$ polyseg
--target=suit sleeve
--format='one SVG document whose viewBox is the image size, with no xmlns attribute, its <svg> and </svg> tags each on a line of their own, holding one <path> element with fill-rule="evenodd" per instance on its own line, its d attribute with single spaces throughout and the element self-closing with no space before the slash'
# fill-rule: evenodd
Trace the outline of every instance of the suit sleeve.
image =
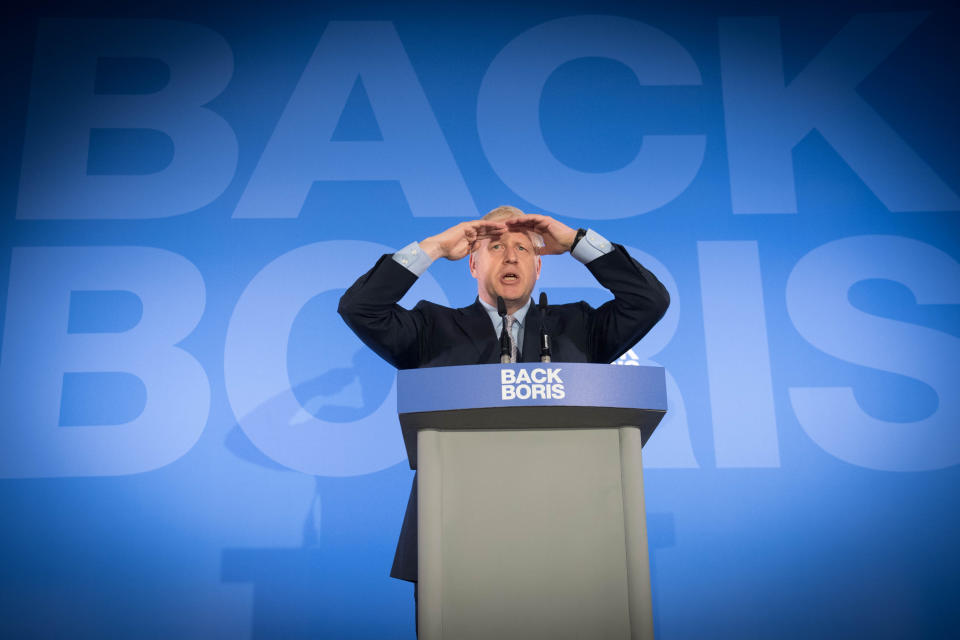
<svg viewBox="0 0 960 640">
<path fill-rule="evenodd" d="M 418 366 L 426 320 L 420 309 L 406 310 L 397 303 L 417 280 L 415 275 L 392 259 L 390 254 L 381 257 L 373 268 L 358 279 L 341 297 L 337 311 L 362 342 L 396 368 L 412 368 Z"/>
<path fill-rule="evenodd" d="M 666 289 L 654 275 L 633 259 L 621 245 L 614 244 L 613 251 L 588 263 L 587 267 L 602 286 L 613 294 L 615 298 L 595 309 L 586 305 L 589 359 L 593 362 L 612 362 L 648 333 L 664 315 L 670 303 L 670 298 Z"/>
</svg>

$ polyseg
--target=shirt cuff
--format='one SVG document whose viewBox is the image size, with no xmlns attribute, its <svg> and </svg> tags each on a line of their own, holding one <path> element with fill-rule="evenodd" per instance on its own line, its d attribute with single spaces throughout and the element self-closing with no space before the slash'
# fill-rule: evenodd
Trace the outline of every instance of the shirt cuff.
<svg viewBox="0 0 960 640">
<path fill-rule="evenodd" d="M 589 228 L 586 233 L 577 244 L 572 252 L 572 256 L 584 264 L 609 253 L 613 250 L 613 245 L 602 236 Z"/>
<path fill-rule="evenodd" d="M 392 259 L 406 268 L 418 277 L 422 275 L 432 263 L 433 259 L 425 252 L 421 249 L 419 243 L 415 241 L 393 254 Z"/>
</svg>

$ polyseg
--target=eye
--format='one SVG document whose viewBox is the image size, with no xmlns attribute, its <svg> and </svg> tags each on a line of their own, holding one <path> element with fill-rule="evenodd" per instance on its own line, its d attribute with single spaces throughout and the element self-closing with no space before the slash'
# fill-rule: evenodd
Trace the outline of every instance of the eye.
<svg viewBox="0 0 960 640">
<path fill-rule="evenodd" d="M 528 248 L 526 246 L 522 245 L 518 245 L 517 248 L 519 250 L 524 252 L 528 251 Z"/>
<path fill-rule="evenodd" d="M 491 249 L 495 250 L 499 250 L 503 247 L 502 243 L 493 243 L 495 244 L 491 244 Z"/>
</svg>

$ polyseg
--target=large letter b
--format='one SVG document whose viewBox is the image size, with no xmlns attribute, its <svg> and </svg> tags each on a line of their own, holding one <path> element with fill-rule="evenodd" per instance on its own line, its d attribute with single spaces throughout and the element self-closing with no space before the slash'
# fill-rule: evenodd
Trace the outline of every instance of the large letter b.
<svg viewBox="0 0 960 640">
<path fill-rule="evenodd" d="M 13 249 L 0 371 L 0 477 L 41 477 L 123 475 L 151 470 L 175 461 L 193 446 L 206 424 L 211 394 L 206 374 L 195 358 L 175 345 L 191 332 L 204 310 L 204 283 L 195 266 L 179 255 L 164 250 L 142 247 L 32 247 Z M 140 415 L 124 424 L 60 427 L 60 404 L 65 373 L 130 373 L 141 381 L 146 390 L 146 403 Z M 142 305 L 142 317 L 127 331 L 88 333 L 70 332 L 70 298 L 76 291 L 123 291 L 135 293 Z"/>
</svg>

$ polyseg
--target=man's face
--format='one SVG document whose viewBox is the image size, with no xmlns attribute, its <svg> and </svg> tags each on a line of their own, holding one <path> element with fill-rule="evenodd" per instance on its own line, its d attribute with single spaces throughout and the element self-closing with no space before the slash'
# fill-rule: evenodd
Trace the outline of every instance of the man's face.
<svg viewBox="0 0 960 640">
<path fill-rule="evenodd" d="M 469 259 L 471 275 L 478 280 L 478 294 L 482 300 L 494 306 L 498 295 L 504 298 L 510 313 L 523 306 L 529 298 L 541 270 L 541 261 L 530 236 L 524 232 L 507 232 L 500 236 L 482 240 Z"/>
</svg>

